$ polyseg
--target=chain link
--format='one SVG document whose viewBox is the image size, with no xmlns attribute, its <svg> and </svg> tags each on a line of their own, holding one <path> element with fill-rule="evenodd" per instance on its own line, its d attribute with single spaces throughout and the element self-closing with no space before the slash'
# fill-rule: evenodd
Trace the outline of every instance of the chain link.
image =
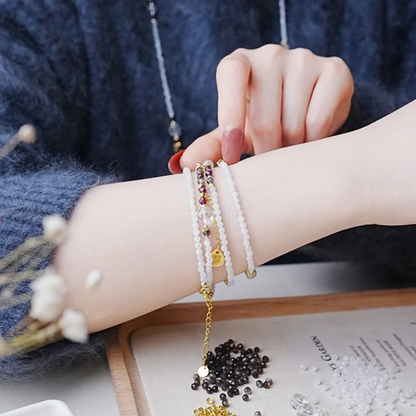
<svg viewBox="0 0 416 416">
<path fill-rule="evenodd" d="M 211 331 L 212 323 L 212 317 L 213 303 L 212 299 L 213 293 L 211 287 L 205 284 L 201 288 L 199 292 L 204 298 L 207 307 L 207 311 L 205 323 L 205 337 L 203 347 L 203 364 L 205 367 L 207 360 L 207 356 L 209 349 L 209 340 Z"/>
</svg>

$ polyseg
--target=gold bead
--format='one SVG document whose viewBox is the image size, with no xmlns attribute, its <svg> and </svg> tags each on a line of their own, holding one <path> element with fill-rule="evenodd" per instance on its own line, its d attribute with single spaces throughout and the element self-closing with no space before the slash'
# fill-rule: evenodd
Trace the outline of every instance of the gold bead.
<svg viewBox="0 0 416 416">
<path fill-rule="evenodd" d="M 207 398 L 206 400 L 207 404 L 212 405 L 216 404 L 215 403 L 214 399 L 210 398 Z"/>
<path fill-rule="evenodd" d="M 173 138 L 174 141 L 177 142 L 180 140 L 180 136 L 175 135 Z"/>
<path fill-rule="evenodd" d="M 219 159 L 217 162 L 217 166 L 220 167 L 220 163 L 225 161 L 223 159 Z"/>
<path fill-rule="evenodd" d="M 178 142 L 173 143 L 173 148 L 175 153 L 176 153 L 181 149 L 182 143 L 180 141 L 176 141 Z"/>
<path fill-rule="evenodd" d="M 257 276 L 257 272 L 254 268 L 253 272 L 247 271 L 249 270 L 245 271 L 246 278 L 249 279 L 253 279 Z"/>
</svg>

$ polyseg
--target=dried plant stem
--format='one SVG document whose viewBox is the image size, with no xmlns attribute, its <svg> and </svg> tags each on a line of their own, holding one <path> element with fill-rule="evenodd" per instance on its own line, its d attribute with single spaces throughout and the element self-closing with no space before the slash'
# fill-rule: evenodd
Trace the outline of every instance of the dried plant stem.
<svg viewBox="0 0 416 416">
<path fill-rule="evenodd" d="M 35 237 L 33 238 L 28 238 L 25 242 L 10 253 L 0 261 L 0 273 L 12 273 L 18 270 L 31 259 L 30 254 L 36 249 L 51 242 L 42 237 Z"/>
<path fill-rule="evenodd" d="M 13 274 L 4 274 L 0 276 L 0 285 L 4 285 L 12 281 L 15 283 L 20 283 L 26 281 L 32 281 L 36 279 L 42 274 L 46 271 L 42 270 L 34 271 L 32 270 L 26 270 Z"/>
<path fill-rule="evenodd" d="M 0 159 L 4 158 L 5 157 L 9 154 L 18 146 L 21 141 L 19 136 L 18 135 L 14 135 L 1 149 L 0 147 Z"/>
<path fill-rule="evenodd" d="M 4 351 L 0 351 L 0 356 L 6 356 L 11 355 L 17 352 L 22 352 L 29 351 L 54 342 L 62 339 L 61 331 L 57 323 L 53 323 L 35 331 L 28 333 L 23 334 L 18 336 L 11 341 L 1 346 Z"/>
<path fill-rule="evenodd" d="M 31 293 L 25 293 L 20 295 L 11 297 L 9 298 L 3 299 L 0 305 L 0 311 L 2 311 L 22 304 L 30 301 L 31 295 Z"/>
</svg>

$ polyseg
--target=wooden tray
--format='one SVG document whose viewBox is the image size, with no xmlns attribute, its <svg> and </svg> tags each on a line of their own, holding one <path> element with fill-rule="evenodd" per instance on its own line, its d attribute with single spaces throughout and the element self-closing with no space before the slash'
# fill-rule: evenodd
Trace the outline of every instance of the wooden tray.
<svg viewBox="0 0 416 416">
<path fill-rule="evenodd" d="M 371 291 L 297 297 L 227 301 L 214 302 L 214 326 L 216 321 L 244 319 L 255 318 L 343 311 L 416 305 L 416 289 Z M 178 304 L 170 305 L 128 322 L 118 327 L 116 335 L 108 347 L 107 354 L 120 409 L 121 416 L 152 416 L 145 394 L 130 342 L 130 337 L 137 329 L 149 326 L 204 322 L 206 311 L 205 303 L 198 303 Z"/>
</svg>

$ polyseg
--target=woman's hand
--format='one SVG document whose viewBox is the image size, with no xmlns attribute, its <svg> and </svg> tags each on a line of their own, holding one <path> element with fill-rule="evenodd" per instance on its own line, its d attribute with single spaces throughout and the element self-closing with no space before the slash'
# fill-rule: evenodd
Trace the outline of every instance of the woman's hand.
<svg viewBox="0 0 416 416">
<path fill-rule="evenodd" d="M 176 173 L 186 166 L 193 168 L 197 162 L 207 159 L 217 160 L 222 157 L 230 164 L 238 162 L 242 153 L 259 154 L 283 147 L 316 140 L 330 136 L 338 130 L 348 117 L 354 88 L 353 78 L 349 69 L 342 59 L 336 57 L 326 58 L 320 57 L 305 49 L 288 50 L 279 45 L 267 45 L 253 50 L 239 49 L 224 58 L 217 67 L 218 105 L 218 117 L 219 127 L 210 133 L 199 138 L 182 154 L 174 157 L 170 164 L 171 170 Z"/>
</svg>

